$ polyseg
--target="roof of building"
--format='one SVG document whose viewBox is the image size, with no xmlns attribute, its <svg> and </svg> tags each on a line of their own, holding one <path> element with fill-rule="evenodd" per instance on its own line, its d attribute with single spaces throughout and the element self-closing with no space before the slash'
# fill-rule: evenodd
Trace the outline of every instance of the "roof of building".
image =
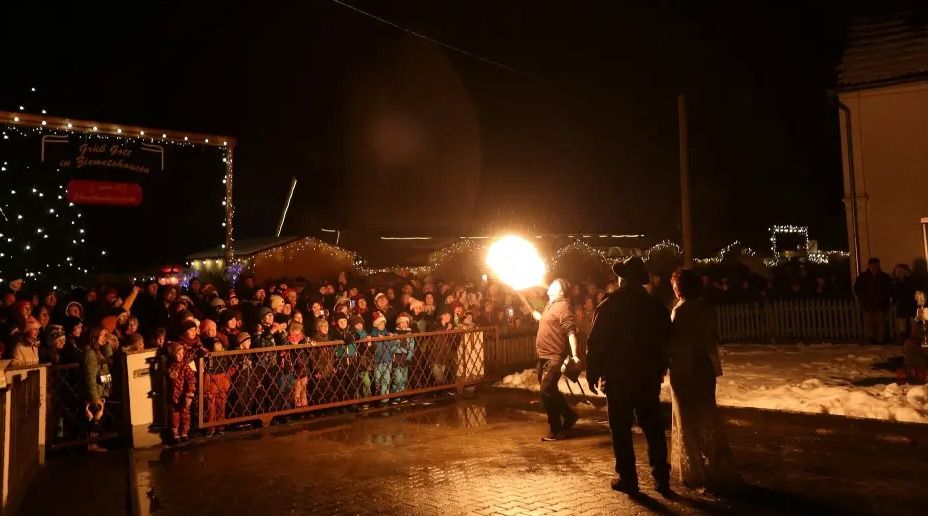
<svg viewBox="0 0 928 516">
<path fill-rule="evenodd" d="M 928 5 L 924 3 L 903 11 L 873 13 L 853 19 L 849 26 L 843 56 L 837 68 L 838 84 L 841 89 L 855 89 L 886 84 L 922 80 L 928 77 Z"/>
<path fill-rule="evenodd" d="M 267 237 L 236 240 L 234 244 L 235 256 L 250 256 L 257 253 L 298 239 L 300 237 Z M 214 259 L 223 258 L 226 250 L 220 246 L 211 248 L 200 251 L 187 256 L 187 260 Z"/>
</svg>

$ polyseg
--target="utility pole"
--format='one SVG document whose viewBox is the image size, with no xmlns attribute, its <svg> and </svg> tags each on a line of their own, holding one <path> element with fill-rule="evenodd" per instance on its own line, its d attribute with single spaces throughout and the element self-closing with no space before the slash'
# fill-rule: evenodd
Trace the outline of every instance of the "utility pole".
<svg viewBox="0 0 928 516">
<path fill-rule="evenodd" d="M 693 245 L 689 177 L 688 142 L 687 117 L 685 99 L 685 95 L 681 93 L 677 96 L 678 110 L 680 178 L 681 212 L 682 220 L 683 258 L 683 266 L 689 268 L 693 266 Z"/>
</svg>

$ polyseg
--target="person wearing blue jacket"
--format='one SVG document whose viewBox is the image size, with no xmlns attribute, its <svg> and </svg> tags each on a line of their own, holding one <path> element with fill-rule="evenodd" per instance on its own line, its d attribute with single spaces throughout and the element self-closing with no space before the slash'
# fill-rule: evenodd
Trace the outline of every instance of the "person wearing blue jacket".
<svg viewBox="0 0 928 516">
<path fill-rule="evenodd" d="M 415 339 L 412 337 L 404 337 L 394 341 L 393 352 L 392 393 L 403 392 L 407 388 L 409 366 L 412 362 L 415 349 Z M 402 312 L 397 316 L 396 325 L 396 335 L 401 336 L 412 334 L 413 332 L 410 326 L 411 322 L 411 317 L 408 313 Z M 396 398 L 393 404 L 402 402 L 403 398 Z"/>
<path fill-rule="evenodd" d="M 383 340 L 372 343 L 373 352 L 374 382 L 376 385 L 379 396 L 386 396 L 390 394 L 390 390 L 393 362 L 393 350 L 396 342 L 392 340 Z M 386 330 L 386 326 L 387 320 L 383 313 L 378 311 L 373 313 L 372 320 L 373 328 L 370 335 L 372 338 L 389 336 L 393 334 Z M 388 400 L 385 399 L 380 402 L 385 405 Z"/>
</svg>

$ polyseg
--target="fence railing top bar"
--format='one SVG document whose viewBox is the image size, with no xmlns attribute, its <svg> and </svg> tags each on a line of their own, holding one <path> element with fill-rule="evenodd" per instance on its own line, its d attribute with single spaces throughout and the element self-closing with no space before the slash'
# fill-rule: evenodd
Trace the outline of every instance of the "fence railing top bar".
<svg viewBox="0 0 928 516">
<path fill-rule="evenodd" d="M 50 368 L 53 367 L 50 363 L 42 363 L 34 365 L 24 365 L 12 366 L 8 367 L 3 371 L 8 372 L 13 372 L 26 371 L 34 369 Z M 78 364 L 74 364 L 75 366 Z"/>
<path fill-rule="evenodd" d="M 337 341 L 329 341 L 305 344 L 285 345 L 269 347 L 255 347 L 245 350 L 232 350 L 210 353 L 211 357 L 233 356 L 237 355 L 248 354 L 268 353 L 302 349 L 332 347 L 344 345 L 344 341 L 339 340 Z M 400 338 L 417 338 L 464 334 L 473 333 L 480 333 L 495 332 L 497 327 L 478 327 L 473 329 L 462 329 L 443 331 L 426 332 L 376 337 L 369 337 L 355 341 L 355 343 L 372 343 L 396 340 Z"/>
</svg>

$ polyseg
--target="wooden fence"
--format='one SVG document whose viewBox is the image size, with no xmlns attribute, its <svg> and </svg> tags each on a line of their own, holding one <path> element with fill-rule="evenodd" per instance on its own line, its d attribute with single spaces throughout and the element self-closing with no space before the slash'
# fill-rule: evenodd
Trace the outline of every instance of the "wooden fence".
<svg viewBox="0 0 928 516">
<path fill-rule="evenodd" d="M 717 308 L 719 337 L 722 342 L 745 341 L 811 340 L 832 341 L 847 341 L 863 339 L 863 332 L 861 312 L 855 299 L 811 299 L 807 300 L 776 301 L 760 304 L 745 304 L 721 306 Z"/>
</svg>

